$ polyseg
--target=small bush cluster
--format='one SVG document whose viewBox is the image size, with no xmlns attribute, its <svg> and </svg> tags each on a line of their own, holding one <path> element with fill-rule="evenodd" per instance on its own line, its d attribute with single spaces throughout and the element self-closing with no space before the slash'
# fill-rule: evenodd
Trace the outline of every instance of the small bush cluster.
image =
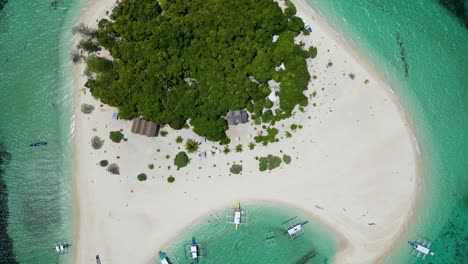
<svg viewBox="0 0 468 264">
<path fill-rule="evenodd" d="M 179 169 L 188 165 L 190 161 L 186 153 L 182 151 L 181 150 L 176 156 L 174 160 L 174 165 Z"/>
<path fill-rule="evenodd" d="M 85 114 L 91 114 L 94 110 L 95 109 L 93 105 L 83 104 L 81 106 L 81 112 Z"/>
<path fill-rule="evenodd" d="M 278 130 L 275 128 L 268 128 L 267 131 L 267 135 L 261 135 L 257 136 L 254 138 L 257 143 L 261 143 L 266 146 L 269 143 L 277 142 L 280 140 L 276 138 L 277 133 L 278 135 Z"/>
<path fill-rule="evenodd" d="M 312 59 L 316 57 L 318 53 L 317 48 L 313 46 L 312 45 L 309 49 L 309 54 L 311 59 L 312 57 Z"/>
<path fill-rule="evenodd" d="M 142 173 L 138 175 L 137 178 L 139 181 L 146 181 L 147 179 L 147 175 L 144 173 Z"/>
<path fill-rule="evenodd" d="M 268 157 L 260 157 L 259 160 L 259 169 L 260 171 L 271 170 L 276 168 L 280 166 L 281 162 L 282 162 L 280 157 L 275 156 L 271 155 L 266 156 Z"/>
<path fill-rule="evenodd" d="M 290 156 L 285 154 L 284 156 L 283 154 L 283 160 L 286 164 L 290 164 L 291 160 L 291 157 Z"/>
<path fill-rule="evenodd" d="M 105 167 L 109 164 L 108 160 L 101 160 L 99 163 L 99 164 L 101 167 Z"/>
<path fill-rule="evenodd" d="M 230 169 L 230 172 L 234 174 L 240 174 L 238 173 L 242 172 L 242 165 L 234 164 L 233 164 Z"/>
<path fill-rule="evenodd" d="M 102 148 L 102 147 L 104 143 L 105 142 L 98 137 L 99 136 L 94 136 L 91 140 L 91 144 L 93 149 L 97 150 L 101 148 Z"/>
<path fill-rule="evenodd" d="M 113 142 L 118 143 L 120 143 L 124 137 L 124 135 L 119 131 L 111 131 L 110 134 L 110 138 Z"/>
<path fill-rule="evenodd" d="M 161 129 L 160 134 L 162 137 L 166 137 L 168 135 L 168 131 L 164 130 L 162 130 Z"/>
<path fill-rule="evenodd" d="M 119 166 L 115 163 L 110 164 L 107 168 L 107 171 L 112 174 L 117 175 L 121 174 L 120 173 L 120 169 Z"/>
</svg>

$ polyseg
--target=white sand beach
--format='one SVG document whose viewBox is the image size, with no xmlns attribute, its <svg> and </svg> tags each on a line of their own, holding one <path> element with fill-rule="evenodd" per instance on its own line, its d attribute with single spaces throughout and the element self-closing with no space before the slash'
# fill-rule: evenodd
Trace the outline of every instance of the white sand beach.
<svg viewBox="0 0 468 264">
<path fill-rule="evenodd" d="M 311 80 L 306 94 L 311 100 L 304 112 L 297 111 L 293 118 L 276 124 L 281 141 L 264 147 L 258 143 L 253 151 L 246 146 L 262 127 L 249 124 L 231 126 L 228 133 L 233 139 L 230 145 L 231 153 L 211 153 L 214 147 L 223 148 L 211 142 L 203 142 L 199 148 L 208 152 L 207 158 L 202 158 L 195 154 L 189 154 L 191 161 L 187 167 L 177 170 L 173 164 L 173 157 L 185 147 L 174 140 L 178 136 L 199 140 L 199 136 L 186 129 L 180 131 L 164 128 L 169 134 L 165 137 L 150 138 L 130 133 L 131 121 L 113 120 L 112 115 L 117 109 L 99 103 L 87 90 L 83 90 L 85 65 L 81 63 L 72 66 L 74 85 L 75 127 L 73 158 L 73 171 L 75 198 L 75 220 L 74 263 L 90 263 L 98 253 L 108 263 L 150 263 L 157 253 L 191 225 L 211 212 L 232 206 L 238 202 L 268 201 L 288 204 L 308 212 L 314 221 L 321 221 L 341 237 L 341 246 L 334 263 L 375 263 L 384 256 L 398 241 L 411 219 L 418 195 L 419 159 L 413 134 L 390 87 L 354 48 L 350 47 L 325 21 L 303 2 L 295 0 L 298 15 L 306 19 L 313 29 L 311 35 L 299 37 L 307 48 L 311 45 L 318 47 L 318 58 L 308 60 L 309 73 L 317 78 Z M 105 16 L 116 0 L 90 0 L 80 16 L 80 22 L 96 28 L 98 18 Z M 255 156 L 289 154 L 292 158 L 292 163 L 268 172 L 260 172 Z M 120 166 L 120 175 L 112 175 L 98 165 L 99 161 L 105 159 Z M 122 129 L 128 141 L 116 144 L 110 141 L 109 132 Z M 106 140 L 101 150 L 94 150 L 89 142 L 94 135 Z M 242 175 L 229 175 L 229 168 L 234 163 L 243 165 Z M 94 105 L 95 109 L 92 114 L 83 114 L 80 109 L 83 103 Z M 292 133 L 292 138 L 286 138 L 285 133 L 293 123 L 304 126 Z M 148 180 L 140 183 L 135 176 L 146 172 Z M 244 151 L 236 154 L 234 146 L 242 143 Z M 167 183 L 168 176 L 176 177 L 174 183 Z M 154 164 L 154 169 L 149 169 L 148 164 Z"/>
</svg>

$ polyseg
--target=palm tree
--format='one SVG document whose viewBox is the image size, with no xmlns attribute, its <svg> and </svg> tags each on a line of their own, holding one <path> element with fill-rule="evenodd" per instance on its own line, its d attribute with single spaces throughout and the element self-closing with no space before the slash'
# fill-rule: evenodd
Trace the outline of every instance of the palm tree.
<svg viewBox="0 0 468 264">
<path fill-rule="evenodd" d="M 200 144 L 200 143 L 195 141 L 191 139 L 189 140 L 188 140 L 185 146 L 185 147 L 187 151 L 187 152 L 192 153 L 197 151 Z"/>
<path fill-rule="evenodd" d="M 225 154 L 228 154 L 230 151 L 229 147 L 226 146 L 223 151 Z"/>
<path fill-rule="evenodd" d="M 243 151 L 243 147 L 242 144 L 239 144 L 235 147 L 237 153 L 238 152 L 242 152 Z"/>
</svg>

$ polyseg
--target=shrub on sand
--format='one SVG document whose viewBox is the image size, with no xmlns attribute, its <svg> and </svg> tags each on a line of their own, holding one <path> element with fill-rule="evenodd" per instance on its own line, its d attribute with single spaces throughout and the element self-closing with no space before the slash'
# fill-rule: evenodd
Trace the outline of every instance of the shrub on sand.
<svg viewBox="0 0 468 264">
<path fill-rule="evenodd" d="M 99 163 L 99 164 L 101 167 L 105 167 L 109 164 L 108 160 L 101 160 Z"/>
<path fill-rule="evenodd" d="M 139 181 L 146 181 L 147 179 L 147 175 L 144 173 L 142 173 L 138 175 L 137 178 Z"/>
<path fill-rule="evenodd" d="M 233 164 L 230 169 L 230 172 L 234 174 L 239 174 L 242 170 L 242 165 L 234 164 Z"/>
<path fill-rule="evenodd" d="M 111 174 L 118 175 L 120 174 L 120 170 L 119 166 L 115 163 L 110 164 L 107 168 L 107 171 L 111 173 Z"/>
<path fill-rule="evenodd" d="M 178 167 L 176 168 L 179 169 L 183 167 L 187 166 L 190 161 L 186 153 L 182 151 L 176 155 L 176 156 L 174 160 L 174 165 Z"/>
<path fill-rule="evenodd" d="M 122 142 L 121 141 L 124 137 L 124 135 L 119 131 L 111 131 L 110 134 L 110 138 L 113 142 L 118 143 Z"/>
<path fill-rule="evenodd" d="M 97 150 L 101 148 L 103 146 L 104 142 L 104 141 L 99 138 L 98 136 L 94 136 L 91 140 L 91 144 L 93 149 Z"/>
</svg>

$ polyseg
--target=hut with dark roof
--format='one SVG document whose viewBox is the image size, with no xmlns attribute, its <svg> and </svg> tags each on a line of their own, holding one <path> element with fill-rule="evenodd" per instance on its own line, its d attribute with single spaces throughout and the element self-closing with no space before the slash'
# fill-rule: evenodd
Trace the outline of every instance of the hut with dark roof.
<svg viewBox="0 0 468 264">
<path fill-rule="evenodd" d="M 246 110 L 244 109 L 240 110 L 230 110 L 226 115 L 226 117 L 225 117 L 229 125 L 232 125 L 243 124 L 248 122 L 248 114 Z"/>
<path fill-rule="evenodd" d="M 137 134 L 144 135 L 150 137 L 157 137 L 159 133 L 160 127 L 160 125 L 154 123 L 149 121 L 144 120 L 141 118 L 137 118 L 133 119 L 133 122 L 131 130 L 132 133 Z"/>
</svg>

